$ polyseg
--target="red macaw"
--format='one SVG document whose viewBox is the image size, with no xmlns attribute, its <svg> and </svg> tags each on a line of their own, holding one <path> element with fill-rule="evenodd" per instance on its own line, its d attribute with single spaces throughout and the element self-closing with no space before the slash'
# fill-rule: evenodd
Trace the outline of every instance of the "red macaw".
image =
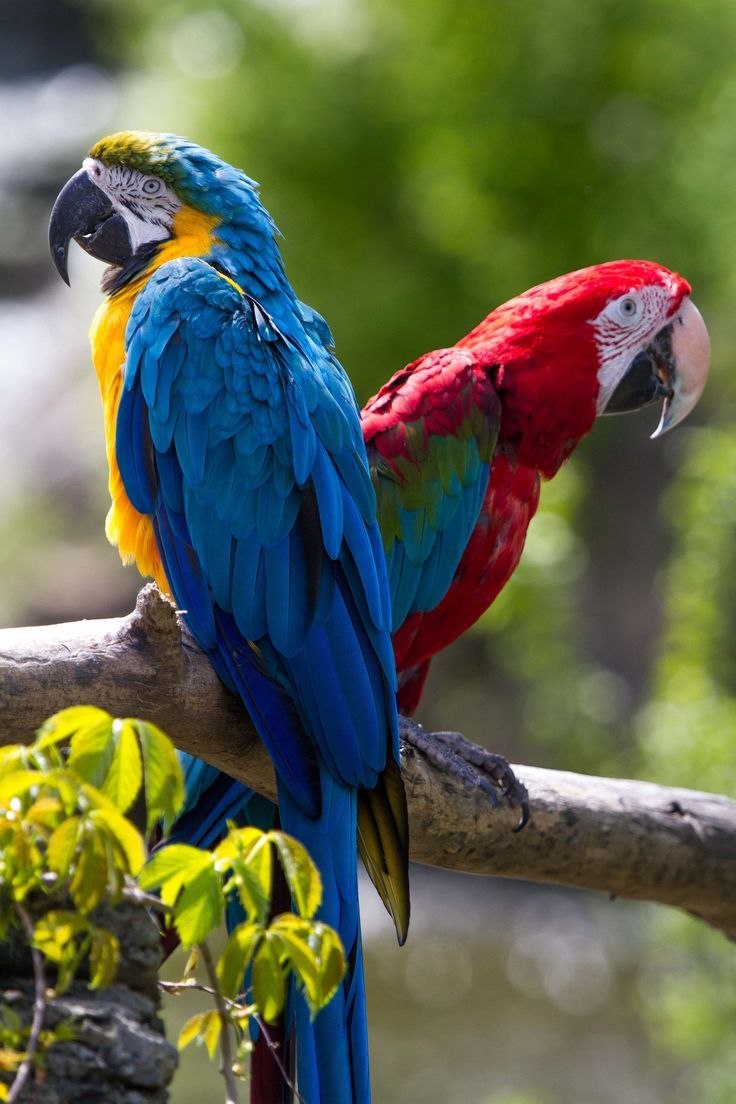
<svg viewBox="0 0 736 1104">
<path fill-rule="evenodd" d="M 690 286 L 683 278 L 652 262 L 623 260 L 592 266 L 539 285 L 497 308 L 455 346 L 426 354 L 391 378 L 362 410 L 362 425 L 379 506 L 379 521 L 387 557 L 393 608 L 393 646 L 399 678 L 398 704 L 404 716 L 415 712 L 432 656 L 455 640 L 488 609 L 513 572 L 521 556 L 529 524 L 537 508 L 541 481 L 552 477 L 591 428 L 597 415 L 630 411 L 661 399 L 665 405 L 655 438 L 682 420 L 696 404 L 707 379 L 710 341 L 702 318 L 689 298 Z"/>
</svg>

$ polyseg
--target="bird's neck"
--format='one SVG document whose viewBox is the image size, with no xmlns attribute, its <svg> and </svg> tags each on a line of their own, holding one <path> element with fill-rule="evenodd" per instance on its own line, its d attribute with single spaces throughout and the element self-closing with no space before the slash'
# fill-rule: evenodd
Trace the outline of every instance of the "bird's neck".
<svg viewBox="0 0 736 1104">
<path fill-rule="evenodd" d="M 274 237 L 275 229 L 270 221 L 234 218 L 229 221 L 221 223 L 213 235 L 212 247 L 207 259 L 233 279 L 246 294 L 256 300 L 277 322 L 280 328 L 286 327 L 289 314 L 295 314 L 296 299 L 285 273 L 282 258 Z"/>
<path fill-rule="evenodd" d="M 536 470 L 545 480 L 552 477 L 593 425 L 596 415 L 596 397 L 598 392 L 597 357 L 593 342 L 571 334 L 562 336 L 559 341 L 541 326 L 514 326 L 505 324 L 483 330 L 479 327 L 460 342 L 462 346 L 471 348 L 490 374 L 502 405 L 502 418 L 498 442 L 516 456 L 520 464 Z"/>
<path fill-rule="evenodd" d="M 215 216 L 205 214 L 187 206 L 182 206 L 174 217 L 171 237 L 157 244 L 154 249 L 138 251 L 124 267 L 108 269 L 103 280 L 103 288 L 113 300 L 132 301 L 155 271 L 168 261 L 186 257 L 205 257 L 212 254 L 217 246 L 217 232 L 221 221 Z"/>
<path fill-rule="evenodd" d="M 252 198 L 250 204 L 243 204 L 243 210 L 227 218 L 202 212 L 186 205 L 182 206 L 174 217 L 171 236 L 150 250 L 144 250 L 133 257 L 131 262 L 122 269 L 109 269 L 103 281 L 103 287 L 112 300 L 131 303 L 155 271 L 168 262 L 176 259 L 197 257 L 206 260 L 233 280 L 244 292 L 258 301 L 270 314 L 275 312 L 277 303 L 293 302 L 294 296 L 286 278 L 280 253 L 275 241 L 273 224 L 262 207 L 253 207 Z"/>
</svg>

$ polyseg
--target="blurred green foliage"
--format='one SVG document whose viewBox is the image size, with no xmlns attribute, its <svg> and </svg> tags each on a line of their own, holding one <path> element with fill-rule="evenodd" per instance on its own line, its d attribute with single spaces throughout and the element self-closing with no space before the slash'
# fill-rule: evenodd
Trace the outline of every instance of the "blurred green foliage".
<svg viewBox="0 0 736 1104">
<path fill-rule="evenodd" d="M 640 771 L 657 781 L 730 794 L 736 793 L 736 759 L 733 752 L 736 729 L 736 638 L 734 634 L 736 539 L 736 434 L 727 426 L 700 429 L 693 434 L 680 474 L 664 502 L 677 542 L 666 570 L 665 592 L 668 622 L 663 635 L 651 699 L 638 716 Z M 640 985 L 655 1039 L 692 1065 L 692 1099 L 715 1104 L 731 1104 L 736 1082 L 733 1029 L 736 1022 L 736 978 L 732 948 L 724 946 L 724 939 L 690 918 L 670 913 L 656 917 L 652 924 L 650 956 L 642 978 L 653 983 Z"/>
<path fill-rule="evenodd" d="M 115 29 L 107 43 L 127 42 L 125 60 L 145 70 L 145 88 L 131 90 L 132 124 L 171 128 L 173 121 L 263 182 L 265 200 L 286 236 L 285 252 L 293 283 L 330 318 L 342 356 L 364 397 L 402 363 L 427 348 L 453 341 L 498 302 L 559 272 L 615 256 L 651 256 L 685 272 L 711 299 L 729 294 L 717 271 L 730 272 L 729 228 L 734 229 L 731 168 L 736 147 L 730 106 L 735 96 L 736 7 L 708 0 L 683 3 L 555 0 L 523 5 L 507 0 L 482 5 L 470 0 L 278 0 L 274 3 L 227 0 L 209 8 L 199 0 L 134 1 L 124 6 L 102 5 Z"/>
<path fill-rule="evenodd" d="M 264 200 L 282 229 L 288 272 L 300 295 L 328 317 L 342 359 L 362 400 L 399 367 L 426 350 L 453 342 L 501 300 L 560 272 L 617 256 L 648 256 L 687 274 L 715 341 L 713 379 L 697 417 L 709 427 L 683 430 L 670 442 L 648 444 L 645 417 L 603 424 L 544 493 L 520 571 L 477 630 L 475 667 L 461 647 L 433 673 L 425 720 L 461 726 L 471 736 L 497 736 L 502 746 L 557 766 L 641 776 L 734 793 L 736 492 L 735 377 L 729 370 L 736 329 L 731 303 L 736 287 L 736 4 L 713 0 L 587 0 L 491 0 L 221 0 L 85 1 L 107 60 L 128 70 L 119 125 L 185 132 L 262 180 Z M 652 926 L 647 964 L 632 998 L 648 1017 L 656 1043 L 691 1068 L 682 1091 L 682 1104 L 733 1100 L 733 965 L 731 948 L 700 925 L 664 914 Z"/>
</svg>

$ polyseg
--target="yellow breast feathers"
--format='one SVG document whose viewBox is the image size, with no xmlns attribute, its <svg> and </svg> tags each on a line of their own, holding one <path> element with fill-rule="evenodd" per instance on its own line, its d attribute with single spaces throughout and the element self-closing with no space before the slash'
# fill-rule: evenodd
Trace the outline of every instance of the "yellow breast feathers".
<svg viewBox="0 0 736 1104">
<path fill-rule="evenodd" d="M 115 438 L 118 408 L 122 386 L 125 355 L 125 332 L 135 299 L 153 272 L 163 264 L 178 257 L 203 256 L 211 251 L 217 219 L 183 207 L 175 216 L 173 237 L 164 243 L 141 275 L 107 298 L 97 311 L 90 332 L 92 356 L 102 398 L 109 477 L 109 487 L 112 503 L 106 519 L 106 536 L 117 547 L 124 563 L 135 562 L 141 574 L 153 577 L 160 589 L 168 594 L 170 590 L 156 546 L 151 518 L 134 509 L 127 496 L 116 461 Z"/>
</svg>

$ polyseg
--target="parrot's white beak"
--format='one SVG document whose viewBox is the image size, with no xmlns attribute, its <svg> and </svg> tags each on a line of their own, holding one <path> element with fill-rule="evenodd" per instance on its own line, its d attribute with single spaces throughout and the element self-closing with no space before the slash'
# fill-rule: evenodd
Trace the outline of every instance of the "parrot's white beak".
<svg viewBox="0 0 736 1104">
<path fill-rule="evenodd" d="M 683 300 L 681 307 L 671 324 L 671 353 L 668 369 L 670 395 L 665 398 L 661 417 L 652 439 L 659 437 L 682 421 L 697 404 L 707 380 L 710 362 L 710 341 L 707 329 L 699 311 L 688 297 Z"/>
</svg>

